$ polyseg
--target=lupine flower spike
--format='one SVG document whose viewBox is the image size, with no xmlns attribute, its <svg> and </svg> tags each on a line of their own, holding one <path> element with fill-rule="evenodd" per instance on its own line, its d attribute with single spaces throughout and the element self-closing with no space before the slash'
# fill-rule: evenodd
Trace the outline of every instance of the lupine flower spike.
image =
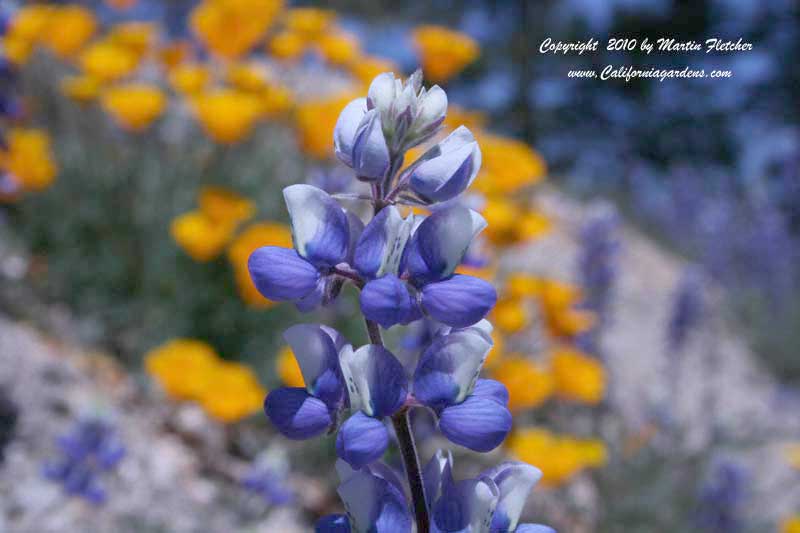
<svg viewBox="0 0 800 533">
<path fill-rule="evenodd" d="M 292 185 L 283 190 L 291 221 L 293 248 L 265 246 L 254 251 L 247 263 L 255 288 L 270 301 L 291 301 L 303 312 L 331 303 L 347 281 L 360 290 L 360 303 L 370 342 L 355 348 L 340 333 L 323 325 L 303 324 L 290 327 L 284 335 L 302 375 L 304 386 L 274 389 L 265 400 L 265 413 L 279 431 L 292 440 L 336 432 L 337 469 L 342 482 L 338 490 L 348 514 L 326 516 L 316 525 L 319 532 L 410 533 L 415 522 L 417 532 L 547 532 L 549 527 L 517 524 L 525 496 L 541 475 L 535 468 L 520 463 L 502 465 L 473 480 L 453 482 L 450 461 L 437 454 L 423 475 L 409 423 L 409 411 L 420 406 L 434 412 L 441 433 L 453 443 L 484 453 L 499 447 L 512 427 L 507 390 L 499 381 L 477 378 L 492 346 L 491 325 L 485 319 L 498 298 L 492 285 L 481 279 L 455 273 L 486 221 L 477 213 L 458 204 L 434 205 L 456 197 L 471 184 L 480 168 L 481 152 L 471 132 L 462 126 L 401 171 L 406 150 L 430 140 L 438 132 L 446 114 L 447 98 L 442 88 L 423 89 L 420 71 L 403 82 L 388 72 L 375 77 L 366 97 L 354 100 L 344 108 L 335 127 L 334 144 L 337 157 L 355 172 L 355 177 L 371 185 L 373 218 L 365 222 L 341 207 L 335 198 L 312 185 Z M 383 343 L 381 329 L 425 320 L 432 332 L 419 347 L 419 356 L 406 366 Z M 393 440 L 386 422 L 392 422 L 408 480 L 408 491 L 391 469 L 379 462 Z M 430 206 L 432 214 L 402 216 L 397 204 Z"/>
</svg>

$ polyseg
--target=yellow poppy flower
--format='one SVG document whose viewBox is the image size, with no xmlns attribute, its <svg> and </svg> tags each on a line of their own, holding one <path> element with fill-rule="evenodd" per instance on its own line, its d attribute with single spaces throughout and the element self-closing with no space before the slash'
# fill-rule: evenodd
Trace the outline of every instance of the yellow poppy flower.
<svg viewBox="0 0 800 533">
<path fill-rule="evenodd" d="M 281 115 L 289 111 L 293 107 L 294 103 L 293 95 L 289 89 L 285 87 L 277 85 L 270 85 L 257 95 L 261 101 L 262 107 L 262 112 L 265 119 Z"/>
<path fill-rule="evenodd" d="M 167 101 L 163 92 L 154 85 L 139 83 L 130 83 L 108 89 L 102 96 L 102 106 L 123 129 L 134 132 L 144 131 L 152 122 L 161 116 L 165 109 Z"/>
<path fill-rule="evenodd" d="M 354 62 L 360 57 L 360 44 L 358 40 L 354 35 L 341 31 L 337 31 L 332 33 L 327 33 L 319 38 L 318 43 L 318 47 L 321 54 L 327 61 L 334 65 L 340 66 L 349 64 Z"/>
<path fill-rule="evenodd" d="M 282 31 L 270 39 L 267 45 L 267 52 L 278 59 L 289 60 L 293 60 L 298 58 L 305 52 L 306 46 L 306 41 L 300 34 L 290 31 Z"/>
<path fill-rule="evenodd" d="M 253 371 L 245 365 L 233 362 L 221 361 L 206 386 L 201 393 L 198 400 L 203 409 L 213 418 L 224 423 L 230 423 L 238 421 L 260 410 L 267 391 L 262 387 Z"/>
<path fill-rule="evenodd" d="M 60 83 L 60 87 L 63 94 L 76 101 L 84 103 L 94 100 L 99 96 L 101 89 L 101 84 L 93 77 L 85 76 L 66 76 Z"/>
<path fill-rule="evenodd" d="M 546 167 L 543 158 L 529 146 L 525 143 L 513 138 L 486 133 L 477 133 L 477 139 L 481 148 L 482 158 L 481 171 L 474 184 L 476 190 L 485 194 L 492 194 L 506 195 L 515 192 L 523 187 L 533 185 L 540 182 L 546 174 Z"/>
<path fill-rule="evenodd" d="M 157 52 L 157 58 L 161 65 L 169 71 L 185 63 L 193 64 L 191 61 L 193 55 L 191 42 L 184 39 L 181 39 L 163 44 Z"/>
<path fill-rule="evenodd" d="M 210 383 L 219 364 L 219 359 L 214 349 L 206 343 L 198 340 L 188 339 L 174 339 L 155 348 L 145 355 L 145 369 L 152 377 L 158 381 L 168 395 L 176 399 L 185 400 L 196 400 Z"/>
<path fill-rule="evenodd" d="M 48 30 L 55 10 L 54 6 L 42 3 L 38 3 L 21 7 L 12 17 L 8 30 L 8 35 L 32 43 L 39 42 L 45 35 Z"/>
<path fill-rule="evenodd" d="M 96 79 L 101 83 L 119 80 L 133 73 L 138 68 L 139 60 L 136 54 L 124 47 L 107 42 L 102 41 L 90 45 L 81 53 L 80 60 L 81 66 L 86 74 Z"/>
<path fill-rule="evenodd" d="M 505 292 L 512 298 L 531 298 L 539 295 L 541 279 L 535 276 L 523 273 L 511 273 L 505 281 Z"/>
<path fill-rule="evenodd" d="M 277 373 L 283 383 L 288 387 L 305 387 L 304 379 L 301 370 L 292 350 L 289 346 L 285 346 L 279 351 L 276 363 Z"/>
<path fill-rule="evenodd" d="M 185 63 L 175 66 L 169 73 L 169 82 L 176 92 L 186 95 L 195 95 L 207 88 L 211 79 L 211 73 L 207 66 L 195 63 Z"/>
<path fill-rule="evenodd" d="M 455 105 L 448 105 L 447 114 L 444 121 L 444 126 L 450 130 L 454 130 L 460 126 L 463 125 L 470 129 L 475 135 L 480 137 L 482 130 L 488 122 L 488 118 L 485 113 L 480 111 L 468 110 L 462 107 Z"/>
<path fill-rule="evenodd" d="M 336 18 L 336 13 L 332 10 L 308 7 L 306 8 L 294 8 L 287 10 L 285 18 L 285 25 L 288 30 L 302 36 L 306 39 L 316 39 L 329 29 Z"/>
<path fill-rule="evenodd" d="M 201 212 L 215 222 L 231 224 L 237 226 L 241 223 L 251 218 L 255 213 L 256 208 L 254 203 L 247 198 L 233 191 L 221 187 L 211 186 L 202 187 L 198 196 L 198 204 Z"/>
<path fill-rule="evenodd" d="M 137 4 L 138 0 L 104 0 L 104 3 L 113 9 L 123 11 L 131 8 Z"/>
<path fill-rule="evenodd" d="M 602 401 L 605 393 L 606 381 L 605 369 L 599 361 L 572 348 L 563 347 L 555 350 L 551 359 L 552 372 L 555 379 L 556 392 L 559 397 L 569 400 L 594 405 Z"/>
<path fill-rule="evenodd" d="M 262 246 L 271 246 L 292 247 L 292 240 L 291 229 L 286 225 L 275 223 L 257 223 L 249 226 L 236 236 L 228 249 L 228 258 L 234 270 L 235 278 L 240 296 L 248 305 L 258 308 L 264 308 L 271 307 L 275 303 L 262 296 L 255 286 L 250 276 L 247 264 L 249 258 L 253 251 Z"/>
<path fill-rule="evenodd" d="M 492 368 L 496 363 L 502 359 L 504 351 L 505 341 L 503 335 L 496 329 L 494 329 L 491 334 L 493 342 L 492 348 L 490 350 L 484 363 L 484 368 Z"/>
<path fill-rule="evenodd" d="M 556 435 L 545 429 L 537 428 L 526 428 L 512 433 L 507 442 L 506 446 L 515 457 L 522 461 L 535 465 L 542 471 L 543 475 L 541 482 L 544 487 L 557 487 L 567 482 L 585 468 L 593 468 L 603 466 L 607 461 L 607 451 L 604 443 L 596 439 L 578 439 L 567 436 Z"/>
<path fill-rule="evenodd" d="M 236 59 L 250 50 L 257 42 L 261 40 L 284 3 L 280 0 L 204 0 L 195 7 L 190 16 L 190 26 L 197 37 L 209 50 L 225 59 Z"/>
<path fill-rule="evenodd" d="M 780 525 L 780 529 L 781 533 L 800 533 L 800 514 L 786 518 L 782 521 Z"/>
<path fill-rule="evenodd" d="M 492 311 L 492 317 L 490 320 L 497 328 L 506 333 L 516 333 L 528 326 L 530 319 L 526 306 L 521 300 L 513 298 L 500 298 Z"/>
<path fill-rule="evenodd" d="M 483 234 L 495 245 L 504 246 L 510 245 L 518 242 L 518 237 L 517 230 L 522 214 L 522 210 L 511 201 L 503 198 L 495 197 L 488 197 L 481 212 L 488 224 Z"/>
<path fill-rule="evenodd" d="M 36 129 L 26 129 L 17 128 L 10 130 L 6 137 L 7 148 L 1 153 L 0 164 L 5 172 L 12 176 L 23 190 L 36 191 L 42 190 L 50 186 L 54 180 L 58 170 L 52 152 L 50 139 L 46 132 Z"/>
<path fill-rule="evenodd" d="M 19 66 L 24 64 L 29 60 L 35 48 L 33 42 L 8 34 L 1 39 L 4 56 L 11 64 Z"/>
<path fill-rule="evenodd" d="M 309 101 L 299 104 L 295 118 L 300 145 L 307 154 L 318 159 L 326 159 L 333 155 L 333 144 L 332 140 L 334 127 L 341 111 L 355 97 L 349 94 L 335 97 L 331 99 L 318 101 Z"/>
<path fill-rule="evenodd" d="M 529 241 L 537 239 L 549 233 L 552 227 L 550 219 L 543 213 L 533 210 L 528 210 L 522 214 L 517 230 L 517 235 L 521 241 Z"/>
<path fill-rule="evenodd" d="M 511 354 L 498 363 L 492 371 L 492 377 L 505 385 L 509 393 L 509 409 L 514 411 L 539 407 L 552 395 L 554 388 L 554 381 L 550 372 L 539 364 L 519 354 Z"/>
<path fill-rule="evenodd" d="M 93 13 L 90 9 L 77 5 L 66 5 L 53 8 L 51 17 L 47 25 L 47 29 L 42 36 L 43 44 L 61 58 L 68 58 L 73 56 L 87 43 L 94 33 L 97 27 L 97 22 Z"/>
<path fill-rule="evenodd" d="M 220 89 L 198 95 L 193 101 L 196 116 L 207 135 L 217 142 L 225 144 L 234 144 L 244 139 L 250 135 L 263 110 L 262 102 L 255 96 L 239 91 L 224 89 Z"/>
<path fill-rule="evenodd" d="M 439 83 L 444 82 L 456 75 L 479 56 L 479 47 L 476 41 L 465 34 L 441 26 L 429 25 L 424 25 L 418 27 L 413 33 L 413 37 L 426 78 Z"/>
<path fill-rule="evenodd" d="M 132 21 L 118 24 L 112 27 L 106 36 L 106 41 L 114 45 L 119 46 L 129 51 L 139 60 L 149 51 L 154 48 L 157 40 L 158 32 L 158 27 L 152 23 Z"/>
<path fill-rule="evenodd" d="M 191 257 L 197 262 L 206 262 L 216 258 L 230 241 L 235 231 L 235 225 L 228 222 L 221 222 L 213 220 L 201 211 L 190 211 L 173 219 L 170 229 L 171 234 L 176 243 Z"/>
<path fill-rule="evenodd" d="M 592 328 L 595 322 L 595 317 L 593 313 L 576 309 L 574 308 L 582 298 L 582 291 L 576 286 L 550 279 L 541 280 L 539 299 L 545 325 L 551 335 L 558 338 L 571 338 Z"/>
</svg>

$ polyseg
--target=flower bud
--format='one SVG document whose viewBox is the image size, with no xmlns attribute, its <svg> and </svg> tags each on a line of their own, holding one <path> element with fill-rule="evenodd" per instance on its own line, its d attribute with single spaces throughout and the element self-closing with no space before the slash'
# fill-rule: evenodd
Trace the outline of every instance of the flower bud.
<svg viewBox="0 0 800 533">
<path fill-rule="evenodd" d="M 465 126 L 460 126 L 446 138 L 421 157 L 420 162 L 411 174 L 410 183 L 412 189 L 423 198 L 433 201 L 445 201 L 453 198 L 468 188 L 475 178 L 480 168 L 481 162 L 481 152 L 473 135 Z"/>
<path fill-rule="evenodd" d="M 415 300 L 409 293 L 406 284 L 394 275 L 390 274 L 381 278 L 371 281 L 365 285 L 360 295 L 361 308 L 365 317 L 378 323 L 386 329 L 397 324 L 406 324 L 420 317 L 420 313 Z"/>
<path fill-rule="evenodd" d="M 353 146 L 358 128 L 367 110 L 366 98 L 358 98 L 347 104 L 340 114 L 334 129 L 334 147 L 336 156 L 345 164 L 351 167 L 353 166 L 352 158 Z"/>
<path fill-rule="evenodd" d="M 352 150 L 352 167 L 360 178 L 379 179 L 384 177 L 389 170 L 391 159 L 381 123 L 381 117 L 377 110 L 370 110 L 364 116 L 356 132 Z"/>
</svg>

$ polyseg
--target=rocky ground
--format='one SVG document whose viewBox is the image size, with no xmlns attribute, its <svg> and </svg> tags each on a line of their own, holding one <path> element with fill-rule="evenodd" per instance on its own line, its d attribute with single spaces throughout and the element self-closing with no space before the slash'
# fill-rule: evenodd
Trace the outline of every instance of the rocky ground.
<svg viewBox="0 0 800 533">
<path fill-rule="evenodd" d="M 57 307 L 42 307 L 48 333 L 12 318 L 0 308 L 0 385 L 21 410 L 14 438 L 6 450 L 6 461 L 0 468 L 0 532 L 27 533 L 67 532 L 280 532 L 307 531 L 306 518 L 289 509 L 271 510 L 248 497 L 235 482 L 247 464 L 225 452 L 223 428 L 205 421 L 204 415 L 190 407 L 173 408 L 152 389 L 123 371 L 107 357 L 79 348 L 78 322 Z M 721 319 L 715 294 L 710 294 L 711 311 L 701 330 L 694 334 L 680 356 L 679 393 L 671 403 L 670 360 L 664 345 L 664 329 L 673 292 L 684 265 L 630 227 L 623 227 L 621 260 L 610 325 L 602 340 L 612 380 L 610 406 L 632 427 L 647 423 L 662 405 L 671 405 L 670 416 L 686 433 L 682 446 L 702 450 L 719 431 L 753 442 L 739 457 L 751 467 L 753 486 L 764 504 L 756 507 L 769 518 L 783 517 L 800 504 L 800 486 L 792 485 L 780 450 L 788 438 L 800 435 L 800 401 L 779 392 L 772 378 L 761 367 L 733 326 Z M 66 431 L 76 416 L 95 411 L 105 412 L 116 421 L 129 453 L 116 474 L 107 479 L 109 493 L 119 494 L 100 509 L 77 500 L 66 500 L 57 486 L 41 477 L 42 464 L 56 453 L 54 439 Z M 556 232 L 528 249 L 518 251 L 512 261 L 528 270 L 570 280 L 576 272 L 577 234 L 592 207 L 583 206 L 554 191 L 541 195 L 542 206 L 558 219 Z M 0 276 L 6 309 L 22 292 L 14 282 L 25 263 L 0 236 Z M 292 479 L 307 507 L 319 506 L 326 497 L 311 479 Z"/>
</svg>

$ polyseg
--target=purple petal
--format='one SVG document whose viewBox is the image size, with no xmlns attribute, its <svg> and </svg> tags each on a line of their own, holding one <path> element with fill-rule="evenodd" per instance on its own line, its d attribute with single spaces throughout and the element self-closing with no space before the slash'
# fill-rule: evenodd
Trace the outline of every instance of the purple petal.
<svg viewBox="0 0 800 533">
<path fill-rule="evenodd" d="M 498 381 L 490 379 L 478 379 L 471 393 L 472 396 L 479 396 L 494 400 L 495 401 L 504 406 L 508 406 L 509 396 L 508 390 L 505 385 Z"/>
<path fill-rule="evenodd" d="M 347 257 L 350 240 L 348 219 L 345 212 L 338 203 L 324 191 L 311 185 L 297 184 L 284 188 L 283 193 L 291 220 L 294 246 L 299 255 L 318 267 L 335 265 L 344 261 Z"/>
<path fill-rule="evenodd" d="M 344 395 L 344 384 L 339 364 L 338 351 L 330 334 L 320 326 L 315 324 L 299 324 L 289 328 L 284 332 L 283 337 L 291 348 L 301 370 L 307 391 L 320 399 L 333 409 L 340 405 Z"/>
<path fill-rule="evenodd" d="M 462 403 L 450 406 L 442 410 L 439 422 L 441 431 L 450 441 L 475 451 L 482 452 L 488 452 L 500 445 L 506 437 L 511 428 L 512 418 L 508 408 L 491 399 L 480 396 L 470 396 Z"/>
<path fill-rule="evenodd" d="M 436 201 L 445 201 L 453 198 L 465 190 L 475 178 L 480 168 L 481 162 L 481 154 L 480 149 L 471 132 L 465 126 L 460 126 L 445 139 L 421 157 L 421 162 L 414 170 L 411 175 L 410 184 L 413 190 L 423 197 Z"/>
<path fill-rule="evenodd" d="M 388 147 L 383 133 L 381 119 L 378 110 L 372 109 L 364 115 L 356 133 L 352 153 L 352 166 L 358 177 L 364 178 L 377 179 L 383 178 L 388 172 L 391 161 Z"/>
<path fill-rule="evenodd" d="M 264 409 L 269 419 L 283 435 L 291 439 L 298 440 L 307 439 L 322 434 L 329 428 L 333 421 L 327 405 L 322 400 L 310 395 L 304 388 L 289 388 L 285 387 L 276 389 L 270 392 L 265 400 Z"/>
<path fill-rule="evenodd" d="M 298 255 L 294 249 L 271 246 L 266 246 L 253 251 L 248 260 L 248 268 L 252 279 L 259 292 L 265 297 L 274 301 L 297 300 L 315 290 L 320 275 L 316 267 Z"/>
<path fill-rule="evenodd" d="M 358 98 L 347 104 L 340 114 L 334 129 L 334 146 L 336 155 L 342 162 L 351 167 L 353 166 L 352 153 L 357 130 L 359 125 L 367 110 L 365 98 Z"/>
<path fill-rule="evenodd" d="M 381 278 L 369 282 L 365 285 L 360 294 L 360 301 L 362 312 L 367 319 L 377 322 L 386 329 L 398 324 L 406 324 L 421 317 L 421 313 L 418 307 L 416 300 L 409 292 L 407 285 L 391 273 Z"/>
<path fill-rule="evenodd" d="M 376 461 L 382 457 L 389 445 L 389 435 L 386 427 L 381 421 L 366 415 L 362 411 L 358 411 L 345 422 L 339 430 L 336 440 L 337 455 L 353 467 L 357 469 Z"/>
<path fill-rule="evenodd" d="M 458 328 L 465 327 L 475 324 L 485 317 L 495 304 L 497 297 L 496 290 L 490 283 L 475 277 L 463 275 L 455 275 L 450 279 L 426 285 L 422 290 L 422 307 L 433 318 L 447 325 Z"/>
<path fill-rule="evenodd" d="M 454 205 L 436 211 L 421 223 L 407 245 L 403 263 L 414 281 L 419 284 L 442 280 L 452 275 L 465 256 L 475 236 L 486 227 L 486 221 L 476 212 L 460 205 Z"/>
</svg>

